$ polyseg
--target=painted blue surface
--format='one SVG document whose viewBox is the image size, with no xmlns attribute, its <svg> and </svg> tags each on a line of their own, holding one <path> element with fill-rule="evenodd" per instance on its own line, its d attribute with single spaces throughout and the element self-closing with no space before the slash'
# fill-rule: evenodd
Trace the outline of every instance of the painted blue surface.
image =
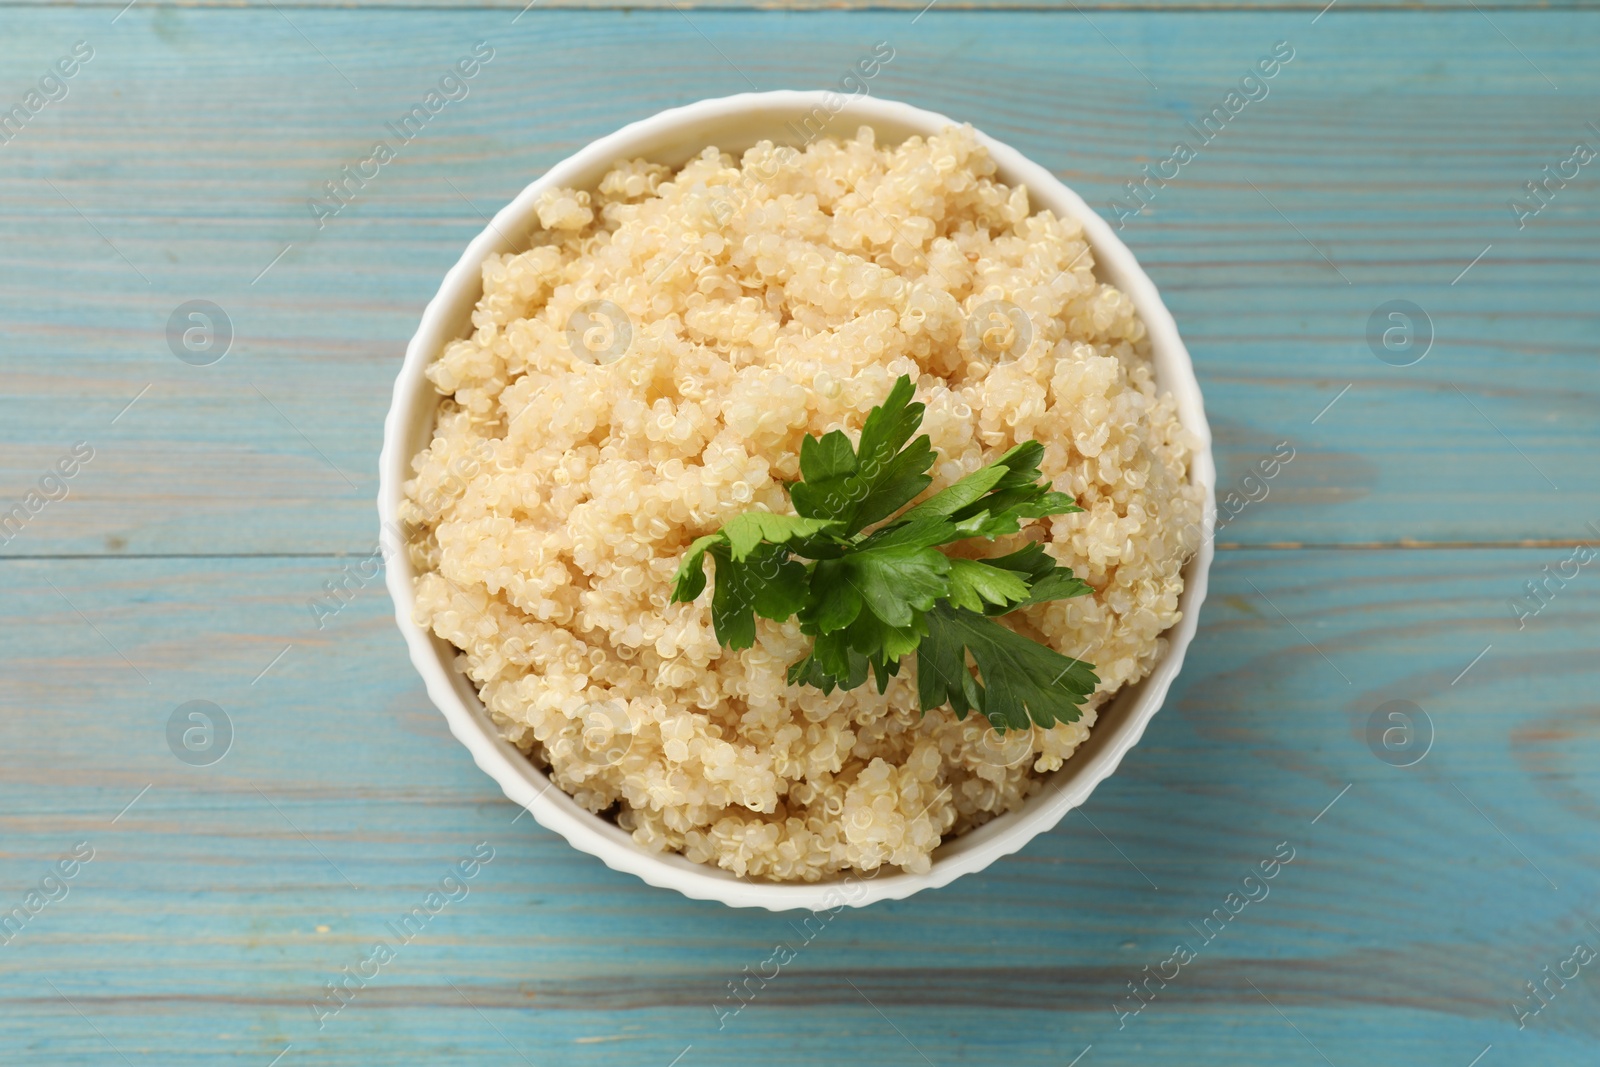
<svg viewBox="0 0 1600 1067">
<path fill-rule="evenodd" d="M 1600 161 L 1585 168 L 1520 229 L 1506 202 L 1584 139 L 1600 148 L 1600 15 L 1591 11 L 1317 10 L 845 13 L 511 11 L 129 8 L 0 7 L 0 103 L 9 107 L 81 38 L 96 55 L 0 155 L 0 500 L 17 500 L 80 439 L 95 455 L 0 553 L 0 911 L 55 895 L 0 947 L 0 1063 L 77 1065 L 344 1064 L 1072 1064 L 1593 1065 L 1600 1057 L 1600 960 L 1532 1001 L 1525 985 L 1600 943 L 1598 572 L 1585 566 L 1519 627 L 1512 601 L 1600 532 L 1600 374 L 1596 365 Z M 946 889 L 814 923 L 684 900 L 610 871 L 517 814 L 449 736 L 410 670 L 377 581 L 319 631 L 305 602 L 372 547 L 376 456 L 390 381 L 422 304 L 487 214 L 545 167 L 599 134 L 668 105 L 749 88 L 827 85 L 880 39 L 897 49 L 873 91 L 967 118 L 1054 169 L 1100 210 L 1277 40 L 1293 41 L 1296 60 L 1122 232 L 1164 292 L 1195 355 L 1226 493 L 1281 440 L 1296 457 L 1227 529 L 1186 671 L 1143 742 L 1085 808 L 1014 857 Z M 345 212 L 318 231 L 304 202 L 478 39 L 498 49 L 482 79 Z M 317 1001 L 482 841 L 495 857 L 335 1015 Z M 237 335 L 228 357 L 209 368 L 180 364 L 166 347 L 167 317 L 191 298 L 223 305 Z M 1370 315 L 1394 298 L 1422 305 L 1437 335 L 1427 358 L 1404 368 L 1378 361 L 1365 339 Z M 222 707 L 235 735 L 225 759 L 203 768 L 176 761 L 165 734 L 175 709 L 195 699 Z M 1413 767 L 1389 766 L 1368 747 L 1369 718 L 1391 700 L 1411 701 L 1431 718 L 1433 745 Z M 1204 921 L 1283 847 L 1295 856 L 1207 942 Z M 799 952 L 743 1009 L 728 988 L 782 943 Z M 1196 955 L 1135 1015 L 1128 985 L 1161 968 L 1181 941 Z M 80 841 L 94 854 L 64 882 L 44 881 Z"/>
</svg>

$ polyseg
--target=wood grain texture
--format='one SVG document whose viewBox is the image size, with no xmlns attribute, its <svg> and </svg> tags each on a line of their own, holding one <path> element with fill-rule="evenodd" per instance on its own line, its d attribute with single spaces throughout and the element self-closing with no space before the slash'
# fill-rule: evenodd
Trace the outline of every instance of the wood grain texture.
<svg viewBox="0 0 1600 1067">
<path fill-rule="evenodd" d="M 1477 13 L 1304 15 L 1296 12 L 1102 16 L 1092 29 L 1074 15 L 949 13 L 914 24 L 902 14 L 802 15 L 531 12 L 514 27 L 502 12 L 296 12 L 293 27 L 275 12 L 133 8 L 112 28 L 99 10 L 11 10 L 0 56 L 6 70 L 39 71 L 78 38 L 98 49 L 64 99 L 0 148 L 0 356 L 9 375 L 0 428 L 0 484 L 17 496 L 74 440 L 90 440 L 98 456 L 63 500 L 0 550 L 8 554 L 357 552 L 371 544 L 379 430 L 399 356 L 425 302 L 465 243 L 523 183 L 594 137 L 665 106 L 750 88 L 830 84 L 881 39 L 897 50 L 873 90 L 969 119 L 1049 166 L 1108 215 L 1121 183 L 1140 176 L 1279 39 L 1293 43 L 1296 60 L 1122 232 L 1162 289 L 1194 353 L 1215 429 L 1224 491 L 1279 441 L 1291 441 L 1298 458 L 1223 537 L 1239 543 L 1492 542 L 1579 537 L 1600 512 L 1593 286 L 1600 238 L 1600 194 L 1587 170 L 1520 232 L 1506 202 L 1598 121 L 1600 15 L 1495 15 L 1514 47 Z M 498 49 L 467 99 L 449 108 L 321 231 L 305 205 L 479 39 Z M 230 355 L 212 367 L 188 367 L 170 354 L 164 328 L 177 305 L 201 297 L 224 306 L 237 333 Z M 1388 299 L 1410 299 L 1429 310 L 1438 340 L 1422 363 L 1399 369 L 1377 360 L 1366 343 L 1369 315 Z"/>
<path fill-rule="evenodd" d="M 294 0 L 275 6 L 290 13 L 303 9 L 375 9 L 471 11 L 495 10 L 514 15 L 525 9 L 616 9 L 634 11 L 668 10 L 837 12 L 842 11 L 894 11 L 916 16 L 924 12 L 978 12 L 993 14 L 1027 11 L 1065 12 L 1128 11 L 1149 12 L 1212 11 L 1263 9 L 1304 11 L 1313 15 L 1333 6 L 1326 0 L 1061 0 L 907 0 L 536 0 L 532 5 L 526 0 Z M 1475 11 L 1471 0 L 1335 0 L 1339 11 L 1440 10 Z M 1600 0 L 1495 0 L 1475 7 L 1481 11 L 1573 11 L 1600 8 Z M 0 7 L 99 8 L 112 17 L 129 4 L 127 0 L 0 0 Z M 236 0 L 137 0 L 138 7 L 192 9 L 253 7 L 270 9 L 274 4 Z"/>
<path fill-rule="evenodd" d="M 1184 675 L 1144 741 L 1084 809 L 1013 857 L 941 891 L 833 918 L 806 938 L 800 915 L 753 914 L 686 900 L 614 873 L 516 813 L 449 735 L 410 672 L 381 587 L 366 589 L 319 633 L 302 603 L 336 567 L 325 560 L 16 560 L 0 563 L 7 641 L 0 651 L 1 902 L 8 907 L 78 840 L 96 850 L 67 895 L 0 949 L 0 1045 L 7 1062 L 114 1063 L 107 1041 L 135 1064 L 262 1064 L 292 1043 L 284 1064 L 520 1063 L 596 1064 L 666 1064 L 692 1043 L 684 1064 L 922 1063 L 895 1026 L 934 1063 L 1064 1064 L 1092 1042 L 1091 1063 L 1311 1064 L 1332 1063 L 1465 1064 L 1491 1042 L 1498 1064 L 1588 1065 L 1600 1033 L 1593 976 L 1571 984 L 1519 1034 L 1510 1007 L 1526 981 L 1596 936 L 1600 742 L 1594 593 L 1576 584 L 1519 632 L 1503 603 L 1551 554 L 1540 550 L 1226 552 Z M 471 888 L 319 1031 L 309 1004 L 481 840 L 496 851 Z M 1431 716 L 1437 737 L 1423 762 L 1401 770 L 1374 759 L 1364 737 L 1369 713 L 1389 699 L 1413 700 Z M 213 700 L 234 723 L 233 749 L 212 767 L 186 767 L 168 751 L 164 725 L 177 704 Z M 1295 858 L 1208 946 L 1193 930 L 1282 841 Z M 1120 1031 L 1112 1003 L 1181 940 L 1200 956 Z M 785 942 L 799 956 L 718 1030 L 728 984 Z M 293 647 L 263 678 L 251 681 L 286 643 Z"/>
<path fill-rule="evenodd" d="M 1600 368 L 1596 364 L 1600 172 L 1587 167 L 1520 231 L 1505 202 L 1600 124 L 1599 13 L 1495 7 L 1375 12 L 1353 3 L 1229 3 L 1234 11 L 1025 11 L 1016 3 L 820 13 L 529 10 L 319 6 L 0 5 L 0 112 L 82 39 L 96 54 L 69 87 L 0 150 L 0 516 L 81 440 L 95 455 L 0 554 L 0 1063 L 124 1067 L 920 1063 L 1590 1067 L 1600 1044 L 1599 978 L 1587 967 L 1519 1030 L 1512 1007 L 1581 940 L 1600 949 L 1600 676 L 1594 564 L 1519 628 L 1512 599 L 1600 532 Z M 688 901 L 610 871 L 518 814 L 451 738 L 409 667 L 379 580 L 319 629 L 306 602 L 371 547 L 379 429 L 397 362 L 424 303 L 468 239 L 529 179 L 596 136 L 664 107 L 749 88 L 831 86 L 879 40 L 897 50 L 872 90 L 968 119 L 1048 166 L 1110 217 L 1110 202 L 1279 39 L 1296 47 L 1295 61 L 1122 230 L 1166 297 L 1197 360 L 1226 494 L 1282 440 L 1296 457 L 1228 527 L 1186 671 L 1143 742 L 1085 808 L 1020 853 L 944 890 L 815 923 Z M 321 231 L 304 206 L 479 39 L 497 49 L 483 76 Z M 481 841 L 494 860 L 321 1030 L 309 1006 Z M 231 353 L 209 368 L 179 363 L 164 336 L 173 308 L 198 297 L 224 306 L 237 332 Z M 1393 368 L 1368 348 L 1368 316 L 1393 298 L 1424 306 L 1438 337 L 1421 363 Z M 1368 748 L 1368 718 L 1388 700 L 1412 700 L 1432 718 L 1434 745 L 1415 767 L 1390 767 Z M 235 737 L 220 763 L 190 767 L 168 748 L 168 719 L 191 699 L 223 707 Z M 1211 941 L 1195 930 L 1282 841 L 1296 858 Z M 18 933 L 2 924 L 79 841 L 95 855 Z M 1199 953 L 1137 1016 L 1128 990 L 1182 941 Z M 729 987 L 782 943 L 799 953 L 738 1012 Z"/>
</svg>

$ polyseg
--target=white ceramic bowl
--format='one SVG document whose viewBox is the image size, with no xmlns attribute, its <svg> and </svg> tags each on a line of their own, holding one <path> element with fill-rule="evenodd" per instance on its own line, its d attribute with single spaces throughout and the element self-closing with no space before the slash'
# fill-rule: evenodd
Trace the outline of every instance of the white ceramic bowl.
<svg viewBox="0 0 1600 1067">
<path fill-rule="evenodd" d="M 1120 692 L 1101 712 L 1090 738 L 1024 807 L 940 846 L 926 874 L 888 873 L 807 884 L 773 884 L 749 880 L 681 857 L 648 852 L 636 846 L 625 831 L 580 807 L 498 734 L 469 680 L 452 666 L 455 650 L 412 622 L 414 571 L 400 544 L 397 509 L 412 457 L 429 443 L 438 398 L 423 372 L 447 342 L 466 335 L 481 288 L 480 264 L 489 255 L 512 250 L 512 243 L 538 227 L 534 204 L 549 186 L 592 188 L 617 160 L 641 157 L 676 167 L 711 143 L 736 155 L 761 139 L 794 143 L 793 128 L 825 121 L 824 134 L 849 136 L 863 123 L 875 127 L 881 144 L 937 132 L 954 120 L 897 102 L 823 92 L 780 91 L 713 99 L 659 113 L 606 136 L 559 163 L 521 192 L 467 248 L 426 308 L 396 381 L 380 461 L 379 509 L 388 564 L 386 581 L 414 664 L 454 734 L 511 799 L 574 846 L 655 886 L 739 907 L 825 910 L 905 897 L 986 867 L 1055 825 L 1117 767 L 1159 708 L 1184 659 L 1206 590 L 1212 547 L 1214 466 L 1201 396 L 1186 349 L 1153 284 L 1106 223 L 1050 173 L 1013 149 L 981 134 L 1006 184 L 1027 186 L 1033 207 L 1080 219 L 1096 256 L 1096 273 L 1133 299 L 1150 333 L 1158 387 L 1175 395 L 1181 421 L 1200 444 L 1192 459 L 1191 479 L 1207 489 L 1200 553 L 1186 566 L 1181 622 L 1166 633 L 1169 650 L 1146 679 Z"/>
</svg>

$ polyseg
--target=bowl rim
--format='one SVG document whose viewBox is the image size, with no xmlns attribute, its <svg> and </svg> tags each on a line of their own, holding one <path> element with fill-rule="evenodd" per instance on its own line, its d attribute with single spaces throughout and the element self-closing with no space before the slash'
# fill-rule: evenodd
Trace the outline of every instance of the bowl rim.
<svg viewBox="0 0 1600 1067">
<path fill-rule="evenodd" d="M 1176 399 L 1180 422 L 1195 440 L 1189 480 L 1205 489 L 1200 547 L 1185 568 L 1180 620 L 1163 634 L 1169 645 L 1145 679 L 1120 691 L 1099 713 L 1132 700 L 1116 729 L 1090 733 L 1101 742 L 1085 763 L 1070 758 L 1023 807 L 940 845 L 927 873 L 846 872 L 843 877 L 811 883 L 758 882 L 672 854 L 640 849 L 623 830 L 580 807 L 506 740 L 502 739 L 445 643 L 412 622 L 414 573 L 401 536 L 397 510 L 415 449 L 408 446 L 425 406 L 429 428 L 438 397 L 423 373 L 445 344 L 460 337 L 459 321 L 481 293 L 481 265 L 487 256 L 512 246 L 505 234 L 526 234 L 536 222 L 534 206 L 541 192 L 640 153 L 642 144 L 670 135 L 702 135 L 701 145 L 717 143 L 716 127 L 782 112 L 825 113 L 829 124 L 887 124 L 924 135 L 961 122 L 902 102 L 866 95 L 847 97 L 827 90 L 780 90 L 707 99 L 656 113 L 600 138 L 553 166 L 514 197 L 468 245 L 424 310 L 395 382 L 379 460 L 378 512 L 386 582 L 413 666 L 456 737 L 506 794 L 544 826 L 616 870 L 635 875 L 650 885 L 733 906 L 828 911 L 906 897 L 982 869 L 1055 825 L 1090 795 L 1140 739 L 1182 666 L 1205 596 L 1213 546 L 1215 472 L 1210 433 L 1191 359 L 1159 292 L 1108 223 L 1051 173 L 1002 142 L 975 130 L 1007 184 L 1027 186 L 1031 209 L 1047 208 L 1080 221 L 1096 258 L 1096 276 L 1110 281 L 1133 300 L 1149 332 L 1158 385 Z"/>
</svg>

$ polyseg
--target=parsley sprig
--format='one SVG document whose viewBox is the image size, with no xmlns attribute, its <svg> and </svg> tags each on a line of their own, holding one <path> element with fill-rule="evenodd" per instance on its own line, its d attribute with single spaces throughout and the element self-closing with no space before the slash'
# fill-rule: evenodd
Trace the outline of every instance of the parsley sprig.
<svg viewBox="0 0 1600 1067">
<path fill-rule="evenodd" d="M 908 376 L 901 376 L 882 405 L 871 409 L 855 446 L 842 430 L 803 440 L 800 458 L 802 479 L 787 486 L 796 515 L 746 511 L 690 546 L 677 572 L 673 601 L 692 602 L 706 589 L 705 556 L 716 561 L 711 613 L 718 642 L 733 650 L 754 644 L 757 616 L 781 622 L 798 615 L 801 631 L 814 638 L 811 653 L 788 669 L 788 681 L 830 691 L 863 685 L 870 671 L 881 694 L 907 655 L 916 653 L 919 708 L 925 712 L 947 704 L 961 720 L 974 708 L 998 730 L 1075 721 L 1099 680 L 1090 664 L 1061 654 L 997 622 L 997 617 L 1033 604 L 1090 594 L 1091 587 L 1054 562 L 1037 541 L 1007 555 L 982 559 L 953 558 L 939 546 L 1018 533 L 1026 520 L 1081 511 L 1070 496 L 1050 489 L 1039 468 L 1044 446 L 1028 441 L 914 506 L 906 507 L 932 483 L 928 470 L 937 457 L 926 434 L 912 439 L 925 413 Z"/>
</svg>

